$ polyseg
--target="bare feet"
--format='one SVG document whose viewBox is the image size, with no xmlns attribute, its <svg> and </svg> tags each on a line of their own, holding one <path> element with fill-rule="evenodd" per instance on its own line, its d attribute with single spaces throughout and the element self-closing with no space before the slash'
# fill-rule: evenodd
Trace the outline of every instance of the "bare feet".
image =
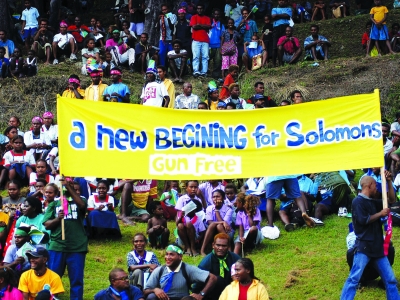
<svg viewBox="0 0 400 300">
<path fill-rule="evenodd" d="M 315 221 L 308 216 L 307 213 L 303 212 L 305 213 L 302 213 L 303 220 L 304 220 L 307 226 L 311 228 L 315 227 Z"/>
<path fill-rule="evenodd" d="M 205 257 L 206 256 L 208 255 L 204 252 L 201 252 L 201 256 Z"/>
</svg>

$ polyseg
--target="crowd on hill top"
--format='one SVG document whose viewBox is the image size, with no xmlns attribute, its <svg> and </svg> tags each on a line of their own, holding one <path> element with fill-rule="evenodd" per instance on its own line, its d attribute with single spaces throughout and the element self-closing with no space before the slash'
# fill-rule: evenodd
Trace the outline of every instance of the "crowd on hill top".
<svg viewBox="0 0 400 300">
<path fill-rule="evenodd" d="M 355 183 L 355 170 L 343 170 L 326 174 L 303 174 L 230 180 L 198 180 L 165 181 L 163 192 L 159 193 L 157 180 L 109 178 L 65 178 L 59 175 L 58 130 L 53 113 L 48 111 L 33 118 L 30 128 L 22 128 L 18 116 L 11 116 L 4 134 L 0 136 L 0 190 L 7 190 L 8 196 L 2 199 L 2 210 L 0 214 L 0 238 L 3 268 L 0 272 L 0 298 L 5 299 L 49 299 L 65 292 L 60 278 L 68 268 L 71 299 L 84 299 L 84 270 L 89 238 L 121 238 L 120 221 L 133 227 L 136 222 L 147 222 L 147 232 L 134 234 L 132 251 L 127 254 L 126 269 L 112 269 L 109 275 L 110 286 L 96 295 L 94 299 L 249 299 L 269 299 L 265 287 L 254 274 L 254 264 L 243 255 L 261 244 L 264 238 L 273 239 L 279 237 L 279 228 L 273 224 L 275 207 L 279 204 L 279 216 L 286 231 L 291 232 L 302 226 L 312 227 L 324 225 L 324 216 L 331 214 L 354 219 L 348 244 L 353 268 L 343 290 L 342 299 L 352 299 L 365 267 L 370 260 L 379 268 L 388 295 L 397 295 L 396 281 L 386 258 L 382 258 L 383 236 L 380 219 L 390 212 L 371 200 L 382 197 L 380 169 L 373 166 Z M 266 109 L 279 105 L 265 94 L 263 81 L 254 83 L 254 94 L 246 100 L 240 97 L 240 86 L 236 83 L 241 63 L 248 72 L 255 66 L 266 66 L 272 56 L 272 64 L 295 63 L 301 55 L 299 40 L 293 36 L 293 19 L 297 22 L 328 18 L 324 2 L 318 0 L 313 7 L 306 2 L 291 6 L 284 0 L 280 0 L 274 9 L 269 1 L 247 3 L 247 9 L 234 1 L 227 2 L 224 13 L 214 8 L 211 19 L 203 13 L 209 5 L 198 3 L 180 3 L 176 16 L 166 4 L 162 4 L 159 19 L 160 41 L 158 45 L 148 45 L 148 34 L 143 32 L 146 9 L 142 0 L 132 0 L 117 13 L 117 25 L 106 31 L 98 20 L 92 19 L 91 26 L 82 25 L 79 17 L 57 20 L 39 18 L 39 11 L 26 0 L 21 33 L 29 54 L 25 61 L 4 30 L 0 30 L 0 58 L 2 62 L 2 76 L 29 76 L 37 74 L 36 64 L 40 58 L 56 65 L 64 54 L 74 61 L 81 50 L 83 76 L 90 75 L 92 84 L 85 89 L 81 89 L 79 76 L 71 75 L 62 96 L 77 99 L 129 103 L 131 93 L 127 85 L 121 82 L 124 64 L 132 71 L 146 75 L 141 95 L 141 104 L 176 109 Z M 387 9 L 377 0 L 365 7 L 367 1 L 360 1 L 360 11 L 370 12 L 371 20 L 363 37 L 366 55 L 396 50 L 399 26 L 395 23 L 390 35 L 385 24 Z M 389 203 L 395 206 L 397 190 L 400 186 L 400 112 L 392 124 L 385 119 L 381 124 Z M 319 25 L 310 25 L 311 35 L 304 40 L 305 56 L 314 59 L 328 59 L 330 42 L 319 33 Z M 192 93 L 192 84 L 182 78 L 190 73 L 195 77 L 206 76 L 208 69 L 216 80 L 221 78 L 222 88 L 215 80 L 208 83 L 208 98 L 204 101 Z M 340 3 L 330 2 L 334 17 L 347 17 L 350 12 L 346 0 Z M 301 91 L 295 90 L 279 106 L 303 104 Z M 157 249 L 165 249 L 165 265 L 161 264 L 156 255 L 145 248 L 149 245 Z M 204 256 L 197 268 L 181 261 L 185 256 Z M 260 38 L 254 17 L 264 17 L 265 25 Z M 176 96 L 174 83 L 183 83 L 183 93 Z M 53 36 L 50 25 L 60 22 L 59 33 Z M 350 194 L 354 188 L 361 193 L 352 202 Z M 110 76 L 112 84 L 108 86 L 102 82 L 103 76 Z M 266 216 L 267 226 L 261 228 L 261 220 Z M 172 75 L 173 80 L 166 78 L 167 71 Z M 213 67 L 209 68 L 208 60 L 213 60 Z M 323 179 L 330 175 L 330 184 Z M 175 244 L 168 244 L 173 236 Z M 119 214 L 113 212 L 118 206 Z"/>
<path fill-rule="evenodd" d="M 74 16 L 71 10 L 60 5 L 61 0 L 52 0 L 47 8 L 41 1 L 25 0 L 22 14 L 14 15 L 19 17 L 17 34 L 13 41 L 7 38 L 7 32 L 0 28 L 0 46 L 1 78 L 12 76 L 21 77 L 36 75 L 38 62 L 56 65 L 66 57 L 75 62 L 80 56 L 82 61 L 82 74 L 87 75 L 96 70 L 108 77 L 112 68 L 128 67 L 131 72 L 138 72 L 144 75 L 149 66 L 163 66 L 170 75 L 174 83 L 184 83 L 183 76 L 205 77 L 210 69 L 210 76 L 222 82 L 227 75 L 229 66 L 236 65 L 248 72 L 264 67 L 297 63 L 304 49 L 306 60 L 328 60 L 330 43 L 327 38 L 319 33 L 319 26 L 311 24 L 309 37 L 302 37 L 304 44 L 302 48 L 299 38 L 294 35 L 295 23 L 320 21 L 329 18 L 343 18 L 351 15 L 349 0 L 333 0 L 326 4 L 324 0 L 317 0 L 313 5 L 306 1 L 279 0 L 276 7 L 268 0 L 250 0 L 240 4 L 234 0 L 227 0 L 224 9 L 213 8 L 209 2 L 182 2 L 176 5 L 166 3 L 155 9 L 160 10 L 155 30 L 159 36 L 159 42 L 153 45 L 148 42 L 149 32 L 145 32 L 144 25 L 151 8 L 146 8 L 144 0 L 131 0 L 119 5 L 115 18 L 115 23 L 107 26 L 95 18 L 91 18 L 86 26 L 78 15 Z M 397 23 L 392 25 L 392 30 L 388 31 L 386 24 L 388 9 L 379 0 L 357 1 L 356 14 L 369 13 L 371 17 L 361 41 L 367 56 L 398 52 L 400 48 L 398 41 L 399 35 L 399 27 Z M 256 19 L 263 19 L 264 23 L 260 31 L 257 25 Z M 23 49 L 15 46 L 15 42 L 22 44 Z M 91 1 L 79 1 L 83 5 Z M 27 55 L 24 59 L 24 51 Z"/>
</svg>

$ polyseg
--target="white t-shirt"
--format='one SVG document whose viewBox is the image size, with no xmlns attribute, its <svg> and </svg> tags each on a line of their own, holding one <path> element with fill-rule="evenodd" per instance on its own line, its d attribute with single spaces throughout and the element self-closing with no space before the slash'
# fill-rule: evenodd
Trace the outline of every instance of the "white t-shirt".
<svg viewBox="0 0 400 300">
<path fill-rule="evenodd" d="M 142 89 L 141 99 L 143 100 L 143 105 L 159 107 L 162 107 L 163 103 L 163 98 L 169 95 L 166 89 L 164 84 L 160 84 L 154 81 L 147 84 L 145 88 Z"/>
<path fill-rule="evenodd" d="M 181 68 L 181 60 L 182 60 L 181 57 L 173 59 L 175 62 L 176 68 L 179 69 Z M 178 54 L 174 51 L 176 50 L 172 50 L 167 53 L 167 56 L 171 55 L 175 55 Z M 181 49 L 179 54 L 186 53 L 188 52 L 185 49 Z"/>
<path fill-rule="evenodd" d="M 100 202 L 97 195 L 90 195 L 88 199 L 88 210 L 91 210 L 99 208 L 102 205 L 106 206 L 101 210 L 103 211 L 107 211 L 108 209 L 107 204 L 109 203 L 113 205 L 114 207 L 114 198 L 111 196 L 107 195 L 108 200 L 104 202 Z"/>
<path fill-rule="evenodd" d="M 30 152 L 24 150 L 23 153 L 13 153 L 15 152 L 11 150 L 11 151 L 6 152 L 3 157 L 5 161 L 4 165 L 6 166 L 10 166 L 12 162 L 28 162 L 30 166 L 35 166 L 36 164 L 34 157 Z"/>
<path fill-rule="evenodd" d="M 36 184 L 37 178 L 37 174 L 36 172 L 32 172 L 30 175 L 29 183 L 30 187 L 30 192 L 35 192 L 35 190 L 36 190 L 34 185 Z M 48 183 L 54 183 L 55 181 L 53 176 L 48 174 L 46 174 L 45 179 L 47 182 Z"/>
<path fill-rule="evenodd" d="M 35 143 L 43 143 L 49 146 L 51 146 L 51 141 L 48 135 L 49 134 L 47 134 L 41 130 L 40 133 L 40 135 L 38 139 L 34 139 L 33 133 L 31 129 L 30 131 L 25 132 L 24 137 L 24 142 L 27 147 Z M 43 151 L 43 149 L 33 149 L 34 148 L 30 149 L 31 154 L 32 153 L 42 153 Z"/>
<path fill-rule="evenodd" d="M 47 129 L 45 125 L 42 125 L 42 131 L 46 133 L 51 142 L 51 140 L 53 140 L 57 139 L 58 135 L 58 125 L 50 125 L 49 129 Z"/>
<path fill-rule="evenodd" d="M 68 44 L 70 39 L 73 38 L 74 38 L 72 34 L 68 33 L 64 35 L 60 33 L 57 33 L 53 38 L 53 42 L 57 42 L 59 47 L 62 49 L 64 49 L 67 44 Z M 74 40 L 75 42 L 75 39 Z"/>
</svg>

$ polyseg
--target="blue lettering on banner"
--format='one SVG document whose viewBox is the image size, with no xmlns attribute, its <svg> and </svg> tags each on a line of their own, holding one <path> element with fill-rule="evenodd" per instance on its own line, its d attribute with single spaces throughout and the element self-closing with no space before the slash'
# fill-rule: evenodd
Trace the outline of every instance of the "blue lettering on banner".
<svg viewBox="0 0 400 300">
<path fill-rule="evenodd" d="M 147 136 L 145 131 L 141 131 L 138 133 L 135 131 L 128 131 L 124 129 L 120 129 L 114 130 L 113 128 L 107 127 L 102 124 L 97 124 L 96 129 L 96 148 L 100 150 L 110 149 L 114 149 L 122 151 L 133 150 L 142 150 L 146 148 L 147 144 Z M 105 141 L 108 140 L 108 143 Z"/>
<path fill-rule="evenodd" d="M 200 148 L 218 148 L 223 149 L 227 148 L 231 149 L 234 148 L 240 150 L 245 149 L 247 145 L 247 138 L 243 136 L 247 133 L 247 129 L 244 125 L 230 126 L 222 126 L 217 122 L 206 125 L 202 125 L 198 123 L 194 124 L 187 124 L 181 127 L 163 128 L 155 128 L 155 150 L 171 150 L 182 148 L 184 147 L 188 149 L 193 147 Z"/>
<path fill-rule="evenodd" d="M 337 143 L 345 141 L 352 141 L 362 139 L 380 139 L 382 135 L 380 122 L 362 123 L 353 126 L 343 125 L 336 125 L 335 127 L 327 128 L 325 126 L 324 119 L 317 119 L 317 129 L 302 134 L 302 124 L 298 121 L 290 121 L 286 124 L 285 129 L 286 133 L 289 137 L 286 141 L 287 147 L 298 147 L 306 144 L 312 146 L 320 144 L 326 144 Z"/>
<path fill-rule="evenodd" d="M 85 125 L 82 121 L 74 120 L 72 122 L 72 126 L 76 128 L 79 131 L 75 132 L 71 132 L 69 140 L 71 145 L 71 146 L 77 150 L 82 150 L 86 149 L 86 142 L 87 140 L 85 134 L 86 133 L 85 129 Z"/>
</svg>

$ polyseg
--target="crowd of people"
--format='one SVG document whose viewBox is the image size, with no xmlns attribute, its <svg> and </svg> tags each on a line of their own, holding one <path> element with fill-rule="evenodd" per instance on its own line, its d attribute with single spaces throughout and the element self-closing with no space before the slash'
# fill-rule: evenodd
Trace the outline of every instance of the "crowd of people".
<svg viewBox="0 0 400 300">
<path fill-rule="evenodd" d="M 279 217 L 286 231 L 291 232 L 300 227 L 323 226 L 325 215 L 336 214 L 341 217 L 353 217 L 354 231 L 357 241 L 351 248 L 354 258 L 350 276 L 343 290 L 342 299 L 352 299 L 365 267 L 371 259 L 384 273 L 383 279 L 388 295 L 397 295 L 396 280 L 386 259 L 382 254 L 383 244 L 380 218 L 388 215 L 390 211 L 368 200 L 380 198 L 382 177 L 379 168 L 366 169 L 358 185 L 354 182 L 355 170 L 333 172 L 340 184 L 332 188 L 317 174 L 305 174 L 263 177 L 233 180 L 198 180 L 165 181 L 163 191 L 158 191 L 159 181 L 150 179 L 86 178 L 65 178 L 59 175 L 58 129 L 52 112 L 44 112 L 42 116 L 33 117 L 30 129 L 23 133 L 18 116 L 12 116 L 0 140 L 2 160 L 0 164 L 0 190 L 7 189 L 8 197 L 3 198 L 0 216 L 0 238 L 4 268 L 0 272 L 0 286 L 3 299 L 49 299 L 65 291 L 60 278 L 68 268 L 71 299 L 84 299 L 84 270 L 89 238 L 121 238 L 120 222 L 132 226 L 137 222 L 147 223 L 147 232 L 134 234 L 132 251 L 127 254 L 127 271 L 116 268 L 109 273 L 110 286 L 96 295 L 95 299 L 260 299 L 269 299 L 266 288 L 255 275 L 252 260 L 243 257 L 245 253 L 259 246 L 265 238 L 273 239 L 280 235 L 275 223 L 275 206 L 279 203 Z M 48 21 L 26 0 L 21 33 L 29 55 L 25 61 L 4 30 L 0 30 L 1 76 L 32 76 L 36 74 L 38 60 L 57 65 L 64 55 L 75 61 L 79 50 L 82 56 L 82 76 L 90 75 L 92 84 L 85 89 L 81 88 L 79 75 L 70 75 L 63 97 L 85 100 L 130 103 L 131 92 L 122 79 L 124 64 L 132 71 L 142 73 L 146 80 L 141 93 L 141 104 L 176 109 L 259 109 L 303 103 L 303 96 L 300 90 L 293 90 L 288 99 L 278 103 L 265 94 L 263 81 L 254 83 L 254 94 L 247 99 L 241 98 L 237 80 L 242 64 L 247 72 L 266 65 L 272 57 L 272 65 L 297 62 L 302 54 L 299 39 L 293 36 L 292 17 L 297 22 L 311 21 L 328 18 L 324 1 L 318 0 L 313 7 L 307 2 L 291 6 L 286 0 L 279 0 L 275 9 L 269 1 L 253 2 L 244 7 L 234 1 L 228 1 L 224 11 L 212 9 L 212 19 L 205 15 L 206 4 L 180 3 L 176 16 L 166 3 L 162 5 L 159 19 L 160 41 L 158 45 L 149 45 L 147 33 L 143 32 L 146 10 L 143 1 L 129 1 L 125 14 L 118 12 L 117 25 L 105 31 L 100 21 L 92 18 L 89 26 L 82 25 L 80 18 Z M 395 23 L 389 35 L 385 24 L 387 9 L 376 0 L 373 7 L 365 7 L 367 1 L 360 2 L 360 9 L 370 13 L 371 20 L 363 37 L 366 54 L 396 51 L 399 26 Z M 383 146 L 387 173 L 389 203 L 394 204 L 400 183 L 398 173 L 400 166 L 400 113 L 392 124 L 386 120 L 382 123 Z M 310 25 L 310 37 L 304 39 L 305 56 L 313 60 L 328 59 L 330 42 L 319 33 L 319 25 Z M 208 98 L 204 100 L 192 93 L 192 83 L 182 78 L 190 73 L 195 77 L 206 76 L 209 69 L 215 80 L 208 83 Z M 334 17 L 347 17 L 350 11 L 346 0 L 340 3 L 330 1 Z M 145 249 L 149 243 L 152 248 L 166 249 L 164 266 L 154 253 Z M 181 261 L 186 256 L 204 256 L 197 268 Z M 264 26 L 260 37 L 254 17 L 264 19 Z M 361 194 L 351 202 L 352 185 Z M 183 83 L 182 94 L 175 94 L 176 83 Z M 102 77 L 111 77 L 111 85 L 103 84 Z M 60 21 L 59 32 L 53 36 L 55 25 Z M 365 248 L 353 253 L 357 244 Z M 260 226 L 266 215 L 267 227 Z M 173 80 L 165 77 L 168 71 Z"/>
<path fill-rule="evenodd" d="M 145 180 L 98 178 L 64 178 L 59 176 L 58 139 L 58 129 L 51 112 L 45 112 L 42 117 L 33 117 L 31 128 L 25 133 L 21 131 L 19 117 L 11 117 L 4 135 L 0 135 L 3 160 L 0 169 L 2 189 L 7 189 L 8 197 L 2 199 L 0 238 L 3 251 L 3 264 L 10 276 L 10 292 L 17 293 L 12 287 L 33 298 L 35 294 L 43 293 L 43 280 L 50 283 L 49 292 L 54 295 L 64 291 L 60 279 L 67 267 L 71 287 L 70 291 L 71 299 L 83 299 L 84 292 L 83 285 L 85 258 L 88 248 L 88 238 L 104 239 L 109 238 L 117 239 L 121 237 L 118 219 L 129 226 L 134 226 L 136 222 L 147 222 L 147 232 L 134 234 L 132 251 L 127 254 L 127 274 L 119 269 L 110 273 L 110 288 L 99 293 L 96 299 L 104 299 L 127 289 L 137 299 L 144 297 L 148 299 L 180 299 L 191 291 L 195 294 L 207 294 L 209 299 L 227 299 L 247 285 L 247 299 L 268 299 L 266 289 L 254 276 L 254 266 L 246 259 L 239 266 L 240 258 L 263 242 L 264 238 L 275 239 L 280 233 L 274 224 L 276 202 L 279 201 L 279 217 L 286 231 L 291 232 L 302 226 L 322 226 L 324 217 L 330 214 L 346 217 L 353 215 L 354 233 L 358 238 L 359 230 L 370 230 L 358 227 L 365 216 L 349 195 L 353 185 L 362 194 L 357 199 L 381 198 L 376 193 L 382 191 L 380 168 L 365 169 L 358 185 L 354 183 L 355 170 L 333 172 L 341 183 L 332 188 L 317 174 L 278 176 L 232 180 L 210 180 L 200 182 L 196 180 L 165 181 L 163 191 L 158 190 L 160 184 L 155 180 Z M 383 148 L 387 173 L 384 178 L 389 182 L 388 199 L 391 204 L 397 200 L 396 192 L 400 185 L 400 177 L 398 173 L 400 159 L 398 147 L 400 143 L 399 124 L 400 114 L 392 125 L 385 120 L 382 124 Z M 209 272 L 194 271 L 193 266 L 181 264 L 183 255 L 204 257 L 198 268 Z M 145 250 L 148 243 L 154 249 L 166 249 L 166 267 L 162 267 L 155 253 Z M 362 272 L 351 276 L 345 288 L 351 290 L 359 282 Z M 386 216 L 390 210 L 375 208 L 377 216 Z M 292 102 L 301 103 L 301 94 L 292 93 Z M 265 215 L 268 224 L 264 227 L 260 225 Z M 375 256 L 381 258 L 379 251 L 367 253 Z M 176 280 L 171 273 L 180 273 Z M 176 240 L 173 245 L 169 245 L 171 238 Z M 378 235 L 374 234 L 374 246 Z M 174 283 L 183 286 L 174 288 Z M 382 279 L 393 282 L 393 278 Z M 113 211 L 118 207 L 120 214 Z M 352 252 L 356 261 L 356 253 Z"/>
<path fill-rule="evenodd" d="M 295 22 L 312 22 L 318 20 L 324 20 L 328 17 L 327 8 L 332 10 L 332 18 L 348 17 L 350 13 L 350 5 L 348 0 L 341 1 L 333 0 L 326 5 L 323 0 L 319 0 L 313 5 L 306 1 L 298 3 L 285 0 L 278 1 L 277 7 L 272 8 L 272 1 L 250 1 L 243 3 L 227 0 L 224 10 L 217 8 L 211 9 L 210 3 L 182 2 L 173 11 L 171 4 L 161 4 L 155 32 L 159 32 L 159 43 L 153 45 L 148 42 L 149 33 L 144 31 L 144 25 L 150 8 L 146 8 L 143 0 L 137 1 L 130 0 L 120 6 L 115 18 L 115 22 L 106 29 L 100 20 L 91 17 L 89 25 L 85 25 L 79 16 L 74 16 L 71 12 L 64 16 L 60 11 L 50 11 L 50 21 L 42 8 L 38 10 L 32 4 L 43 5 L 33 0 L 26 0 L 20 19 L 20 27 L 18 40 L 23 41 L 26 58 L 23 57 L 23 49 L 15 47 L 14 42 L 7 38 L 7 32 L 0 28 L 0 48 L 1 78 L 12 76 L 20 77 L 37 75 L 37 64 L 42 60 L 47 64 L 56 64 L 67 56 L 72 61 L 82 58 L 82 74 L 87 75 L 96 70 L 108 77 L 112 68 L 128 67 L 131 72 L 138 72 L 144 75 L 150 65 L 164 67 L 172 77 L 172 83 L 184 83 L 183 77 L 192 74 L 194 78 L 207 76 L 209 69 L 211 77 L 222 83 L 228 72 L 229 66 L 236 65 L 248 72 L 269 66 L 270 61 L 272 66 L 297 63 L 304 51 L 306 60 L 328 60 L 330 43 L 326 37 L 319 34 L 319 26 L 314 24 L 310 25 L 310 36 L 300 38 L 305 41 L 302 48 L 299 38 L 293 35 Z M 367 23 L 362 42 L 366 55 L 378 55 L 397 52 L 400 48 L 398 43 L 399 27 L 397 23 L 392 24 L 392 30 L 388 31 L 386 24 L 388 9 L 379 1 L 358 1 L 356 13 L 370 13 L 371 20 Z M 260 31 L 256 22 L 262 18 L 264 23 Z"/>
</svg>

